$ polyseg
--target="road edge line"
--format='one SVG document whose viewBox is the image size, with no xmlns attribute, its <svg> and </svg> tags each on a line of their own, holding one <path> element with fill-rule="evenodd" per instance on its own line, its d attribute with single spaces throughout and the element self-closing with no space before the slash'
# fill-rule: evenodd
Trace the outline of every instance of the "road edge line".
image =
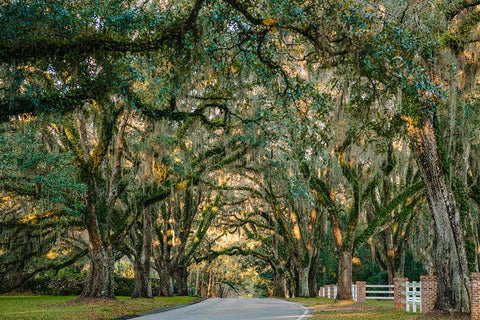
<svg viewBox="0 0 480 320">
<path fill-rule="evenodd" d="M 297 305 L 300 306 L 305 309 L 304 313 L 299 317 L 296 319 L 294 320 L 301 320 L 305 318 L 309 313 L 309 309 L 303 305 L 299 303 L 291 302 L 292 303 Z"/>
</svg>

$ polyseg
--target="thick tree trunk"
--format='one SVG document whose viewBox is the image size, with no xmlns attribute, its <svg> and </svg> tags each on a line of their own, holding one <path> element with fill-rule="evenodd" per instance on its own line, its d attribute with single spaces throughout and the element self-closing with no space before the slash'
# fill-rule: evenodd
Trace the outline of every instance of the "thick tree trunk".
<svg viewBox="0 0 480 320">
<path fill-rule="evenodd" d="M 173 284 L 171 276 L 169 271 L 168 270 L 167 264 L 161 261 L 156 261 L 156 266 L 155 270 L 157 271 L 159 279 L 158 280 L 158 286 L 159 290 L 158 295 L 161 296 L 173 296 Z"/>
<path fill-rule="evenodd" d="M 427 114 L 422 117 L 422 123 L 420 128 L 409 128 L 412 146 L 423 182 L 428 201 L 435 223 L 435 238 L 436 246 L 434 255 L 435 267 L 439 281 L 436 308 L 443 310 L 457 310 L 461 312 L 470 313 L 470 283 L 464 239 L 460 215 L 451 186 L 448 182 L 446 173 L 443 168 L 436 137 L 432 115 Z"/>
<path fill-rule="evenodd" d="M 176 293 L 174 294 L 181 296 L 187 296 L 188 294 L 188 275 L 187 268 L 186 266 L 182 266 L 178 265 L 180 266 L 176 266 L 173 272 L 173 277 L 175 282 L 176 288 Z"/>
<path fill-rule="evenodd" d="M 159 290 L 158 295 L 161 296 L 170 297 L 174 295 L 173 293 L 173 289 L 172 280 L 170 276 L 167 272 L 163 272 L 163 274 L 159 279 Z"/>
<path fill-rule="evenodd" d="M 338 272 L 337 295 L 336 300 L 352 300 L 352 251 L 338 251 L 338 257 L 339 263 Z"/>
<path fill-rule="evenodd" d="M 285 297 L 285 271 L 279 268 L 274 268 L 273 283 L 273 296 L 276 297 Z"/>
<path fill-rule="evenodd" d="M 309 285 L 309 267 L 302 267 L 297 270 L 298 274 L 298 285 L 297 283 L 298 289 L 298 296 L 301 297 L 308 297 L 310 296 Z"/>
<path fill-rule="evenodd" d="M 89 247 L 90 267 L 87 281 L 81 296 L 85 297 L 104 298 L 114 298 L 113 256 L 113 251 L 112 247 L 104 242 L 101 235 L 99 225 L 97 219 L 97 210 L 95 204 L 95 196 L 92 186 L 87 193 L 87 198 L 86 200 L 89 213 L 85 221 L 86 226 L 89 238 Z"/>
<path fill-rule="evenodd" d="M 309 297 L 317 297 L 318 293 L 317 274 L 318 261 L 314 263 L 311 263 L 309 270 L 309 276 L 308 274 L 309 280 L 308 278 L 309 288 Z"/>
<path fill-rule="evenodd" d="M 100 242 L 90 240 L 89 248 L 90 264 L 89 275 L 88 273 L 87 281 L 81 296 L 85 297 L 106 298 L 114 298 L 114 289 L 113 266 L 113 253 L 112 249 L 105 246 Z M 89 238 L 92 238 L 91 234 Z"/>
<path fill-rule="evenodd" d="M 145 208 L 143 214 L 143 242 L 141 246 L 141 252 L 137 253 L 137 258 L 134 263 L 135 283 L 134 291 L 131 297 L 138 298 L 142 297 L 147 298 L 152 298 L 151 271 L 152 242 L 153 240 L 153 228 L 151 212 L 149 208 Z"/>
<path fill-rule="evenodd" d="M 134 263 L 134 277 L 135 285 L 134 290 L 132 294 L 132 298 L 152 298 L 152 288 L 151 284 L 150 271 L 146 269 L 145 263 L 135 260 Z"/>
</svg>

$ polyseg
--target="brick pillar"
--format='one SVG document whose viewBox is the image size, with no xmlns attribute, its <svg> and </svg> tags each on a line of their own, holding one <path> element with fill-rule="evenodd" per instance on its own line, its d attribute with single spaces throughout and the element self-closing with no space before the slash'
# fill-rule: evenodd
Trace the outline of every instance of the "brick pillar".
<svg viewBox="0 0 480 320">
<path fill-rule="evenodd" d="M 480 273 L 471 273 L 471 319 L 474 320 L 480 320 Z"/>
<path fill-rule="evenodd" d="M 319 297 L 324 297 L 325 296 L 324 287 L 323 286 L 319 288 Z"/>
<path fill-rule="evenodd" d="M 405 295 L 406 291 L 406 283 L 408 282 L 408 278 L 394 278 L 394 308 L 400 310 L 405 310 L 406 308 L 406 299 Z"/>
<path fill-rule="evenodd" d="M 421 299 L 422 313 L 426 313 L 433 310 L 436 302 L 437 292 L 437 287 L 438 285 L 436 276 L 420 275 L 421 287 Z"/>
<path fill-rule="evenodd" d="M 366 282 L 364 281 L 356 281 L 357 293 L 357 302 L 366 302 Z"/>
<path fill-rule="evenodd" d="M 333 285 L 329 285 L 327 286 L 328 290 L 328 298 L 333 298 L 333 290 L 334 286 Z"/>
</svg>

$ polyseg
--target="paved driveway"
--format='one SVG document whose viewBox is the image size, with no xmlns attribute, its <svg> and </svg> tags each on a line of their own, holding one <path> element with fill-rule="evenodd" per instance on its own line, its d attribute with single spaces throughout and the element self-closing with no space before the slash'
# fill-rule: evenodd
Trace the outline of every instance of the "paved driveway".
<svg viewBox="0 0 480 320">
<path fill-rule="evenodd" d="M 228 320 L 271 320 L 275 319 L 284 320 L 300 320 L 308 317 L 308 312 L 306 308 L 298 304 L 278 299 L 237 298 L 228 298 L 224 299 L 210 299 L 188 306 L 135 318 L 139 320 Z"/>
</svg>

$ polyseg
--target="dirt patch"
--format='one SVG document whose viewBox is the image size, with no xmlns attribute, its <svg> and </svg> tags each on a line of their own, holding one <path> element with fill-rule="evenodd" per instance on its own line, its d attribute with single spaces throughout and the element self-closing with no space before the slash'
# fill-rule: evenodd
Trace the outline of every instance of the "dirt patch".
<svg viewBox="0 0 480 320">
<path fill-rule="evenodd" d="M 333 312 L 352 313 L 356 313 L 372 311 L 377 309 L 376 307 L 364 305 L 362 304 L 358 304 L 352 301 L 338 301 L 338 302 L 322 305 L 316 305 L 309 308 L 317 312 Z"/>
<path fill-rule="evenodd" d="M 98 298 L 82 297 L 78 297 L 76 298 L 56 305 L 59 306 L 68 306 L 72 305 L 89 304 L 97 305 L 110 304 L 116 304 L 121 303 L 120 301 L 115 298 Z"/>
<path fill-rule="evenodd" d="M 446 319 L 454 319 L 459 320 L 464 319 L 462 320 L 470 319 L 470 315 L 469 314 L 455 313 L 451 313 L 444 311 L 436 310 L 434 310 L 422 315 L 418 318 L 421 319 L 439 319 L 437 318 Z"/>
</svg>

